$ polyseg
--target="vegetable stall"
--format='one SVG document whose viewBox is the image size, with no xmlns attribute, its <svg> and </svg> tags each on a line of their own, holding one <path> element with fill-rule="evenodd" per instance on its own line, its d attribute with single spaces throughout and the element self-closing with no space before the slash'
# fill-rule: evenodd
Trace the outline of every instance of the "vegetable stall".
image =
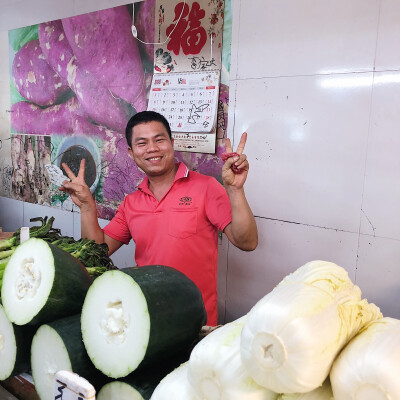
<svg viewBox="0 0 400 400">
<path fill-rule="evenodd" d="M 31 229 L 31 238 L 19 244 L 19 232 L 0 242 L 2 265 L 0 320 L 0 379 L 8 388 L 13 377 L 32 377 L 35 393 L 20 395 L 22 399 L 54 399 L 55 374 L 60 370 L 74 372 L 91 383 L 96 390 L 98 399 L 177 400 L 348 400 L 387 400 L 400 398 L 400 384 L 397 377 L 400 370 L 400 321 L 383 316 L 377 306 L 363 298 L 361 289 L 352 282 L 344 268 L 327 261 L 312 261 L 296 269 L 254 305 L 246 315 L 215 329 L 201 338 L 200 334 L 207 317 L 200 291 L 184 274 L 166 266 L 151 266 L 117 269 L 107 255 L 107 245 L 65 237 L 53 226 L 54 218 L 35 218 L 39 224 Z"/>
</svg>

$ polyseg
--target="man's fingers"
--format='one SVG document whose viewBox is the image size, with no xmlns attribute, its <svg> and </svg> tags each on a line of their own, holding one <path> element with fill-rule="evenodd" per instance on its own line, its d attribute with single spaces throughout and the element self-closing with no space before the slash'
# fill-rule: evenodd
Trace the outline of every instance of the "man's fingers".
<svg viewBox="0 0 400 400">
<path fill-rule="evenodd" d="M 80 166 L 78 174 L 78 178 L 82 178 L 80 179 L 84 180 L 85 170 L 85 161 L 87 161 L 83 158 L 80 163 Z"/>
<path fill-rule="evenodd" d="M 242 158 L 237 162 L 235 163 L 237 171 L 241 173 L 241 172 L 250 170 L 249 169 L 249 164 L 246 158 L 242 159 Z"/>
<path fill-rule="evenodd" d="M 241 137 L 239 144 L 236 151 L 238 154 L 242 154 L 246 143 L 247 137 L 247 132 L 244 132 Z"/>
<path fill-rule="evenodd" d="M 72 171 L 68 166 L 66 163 L 62 163 L 62 166 L 67 174 L 68 177 L 72 180 L 76 178 L 75 174 Z"/>
<path fill-rule="evenodd" d="M 230 139 L 228 138 L 225 139 L 226 147 L 225 151 L 226 153 L 230 153 L 232 152 L 232 148 Z"/>
<path fill-rule="evenodd" d="M 70 182 L 66 180 L 67 181 L 64 181 L 61 187 L 62 189 L 63 187 L 62 191 L 67 191 L 68 193 L 77 192 L 75 193 L 83 191 L 82 190 L 82 185 L 77 183 Z"/>
</svg>

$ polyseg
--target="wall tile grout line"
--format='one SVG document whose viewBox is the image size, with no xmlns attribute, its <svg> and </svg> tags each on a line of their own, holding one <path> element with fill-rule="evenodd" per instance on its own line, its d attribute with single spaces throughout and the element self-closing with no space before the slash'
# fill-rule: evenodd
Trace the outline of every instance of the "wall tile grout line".
<svg viewBox="0 0 400 400">
<path fill-rule="evenodd" d="M 235 135 L 236 115 L 237 93 L 237 89 L 236 80 L 238 76 L 238 53 L 240 38 L 240 31 L 241 21 L 240 17 L 241 13 L 241 0 L 239 0 L 239 12 L 237 43 L 236 50 L 235 48 L 236 53 L 235 57 L 236 57 L 235 79 L 230 79 L 230 84 L 235 80 L 234 103 L 234 110 L 233 114 L 232 137 L 232 148 L 235 144 Z M 228 289 L 229 264 L 229 259 L 230 243 L 228 239 L 226 254 L 226 275 L 225 286 L 224 317 L 223 321 L 225 324 L 226 320 L 227 305 Z M 232 58 L 232 50 L 233 40 L 231 43 L 231 60 Z M 232 17 L 234 14 L 233 9 L 232 10 Z"/>
<path fill-rule="evenodd" d="M 396 238 L 376 235 L 375 233 L 373 234 L 368 234 L 356 231 L 352 231 L 338 228 L 328 227 L 318 225 L 303 223 L 304 222 L 292 221 L 284 220 L 276 218 L 266 217 L 255 215 L 253 216 L 256 218 L 279 222 L 309 227 L 329 230 L 333 231 L 359 235 L 362 237 L 368 237 L 382 239 L 387 240 L 391 240 L 400 242 L 400 238 Z"/>
<path fill-rule="evenodd" d="M 398 69 L 384 69 L 378 71 L 373 68 L 368 70 L 363 70 L 357 71 L 357 70 L 345 72 L 334 72 L 315 74 L 302 74 L 290 75 L 268 76 L 256 77 L 236 78 L 232 78 L 231 81 L 238 81 L 255 80 L 272 79 L 287 78 L 310 77 L 314 77 L 337 76 L 344 76 L 364 74 L 372 74 L 377 72 L 381 73 L 392 72 L 399 72 L 400 68 Z"/>
<path fill-rule="evenodd" d="M 372 79 L 372 83 L 370 97 L 370 103 L 369 116 L 366 149 L 364 165 L 364 175 L 362 191 L 361 199 L 360 214 L 359 222 L 358 239 L 357 247 L 356 260 L 354 281 L 357 285 L 357 279 L 359 263 L 360 249 L 361 227 L 362 223 L 363 215 L 366 215 L 364 210 L 363 210 L 366 179 L 367 167 L 369 148 L 369 144 L 371 132 L 371 128 L 372 108 L 374 88 L 375 78 L 375 73 L 373 71 Z M 382 0 L 379 2 L 378 20 L 376 34 L 375 50 L 374 63 L 373 68 L 375 72 L 376 58 L 380 26 L 381 10 L 382 4 Z M 367 218 L 369 223 L 373 227 L 372 222 Z M 374 231 L 374 237 L 375 235 L 375 229 Z"/>
</svg>

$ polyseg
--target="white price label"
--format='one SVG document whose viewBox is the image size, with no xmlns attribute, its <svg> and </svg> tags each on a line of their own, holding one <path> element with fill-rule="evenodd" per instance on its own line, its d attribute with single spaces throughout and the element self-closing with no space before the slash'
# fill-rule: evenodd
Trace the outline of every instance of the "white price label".
<svg viewBox="0 0 400 400">
<path fill-rule="evenodd" d="M 53 164 L 46 164 L 45 167 L 46 169 L 51 182 L 57 186 L 62 186 L 62 184 L 65 180 L 70 181 L 68 177 L 64 175 L 61 169 L 57 166 Z"/>
<path fill-rule="evenodd" d="M 95 396 L 96 392 L 93 386 L 85 379 L 81 377 L 77 374 L 69 371 L 58 371 L 55 377 L 54 396 L 54 400 L 95 400 Z"/>
</svg>

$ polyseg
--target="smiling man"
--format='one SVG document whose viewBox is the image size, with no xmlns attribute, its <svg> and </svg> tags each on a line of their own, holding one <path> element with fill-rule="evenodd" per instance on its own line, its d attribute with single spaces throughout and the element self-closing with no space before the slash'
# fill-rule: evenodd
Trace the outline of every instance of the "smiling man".
<svg viewBox="0 0 400 400">
<path fill-rule="evenodd" d="M 84 180 L 85 161 L 83 159 L 77 176 L 64 164 L 63 166 L 72 182 L 65 181 L 60 189 L 69 193 L 73 202 L 81 209 L 82 237 L 93 239 L 100 243 L 107 243 L 110 255 L 133 238 L 135 245 L 135 261 L 138 266 L 160 264 L 178 269 L 194 281 L 202 293 L 208 316 L 207 325 L 217 325 L 217 282 L 218 230 L 223 231 L 231 243 L 243 250 L 248 251 L 255 249 L 258 242 L 257 227 L 252 213 L 245 196 L 243 186 L 248 173 L 249 165 L 243 152 L 247 134 L 243 134 L 237 150 L 237 156 L 229 157 L 222 168 L 222 176 L 224 187 L 214 178 L 191 171 L 182 163 L 175 164 L 174 157 L 173 139 L 168 121 L 161 115 L 151 111 L 144 111 L 133 116 L 127 124 L 126 133 L 129 154 L 140 169 L 145 172 L 146 177 L 135 192 L 128 194 L 119 207 L 115 216 L 103 230 L 99 227 L 95 202 Z M 232 151 L 228 138 L 226 148 L 228 153 Z"/>
</svg>

